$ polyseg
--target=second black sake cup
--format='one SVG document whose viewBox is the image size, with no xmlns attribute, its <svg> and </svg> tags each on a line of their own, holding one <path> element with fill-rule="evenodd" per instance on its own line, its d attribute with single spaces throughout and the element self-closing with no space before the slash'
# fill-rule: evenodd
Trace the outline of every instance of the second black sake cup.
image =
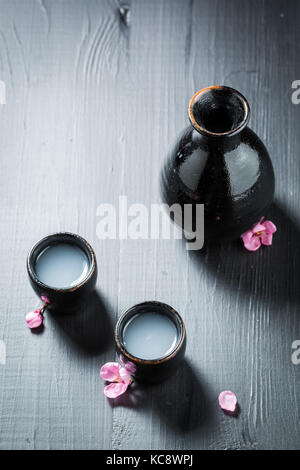
<svg viewBox="0 0 300 470">
<path fill-rule="evenodd" d="M 170 306 L 164 303 L 156 301 L 146 301 L 135 305 L 125 312 L 119 319 L 115 328 L 115 341 L 117 350 L 123 361 L 130 363 L 130 368 L 135 370 L 133 376 L 138 381 L 148 383 L 157 383 L 166 379 L 175 373 L 180 366 L 185 354 L 186 344 L 186 330 L 183 320 L 177 311 Z M 171 351 L 164 356 L 149 360 L 139 358 L 131 354 L 126 348 L 124 341 L 124 328 L 133 317 L 137 315 L 142 315 L 150 312 L 155 312 L 168 317 L 174 324 L 177 330 L 177 341 Z"/>
<path fill-rule="evenodd" d="M 47 302 L 47 309 L 58 311 L 65 311 L 69 312 L 75 310 L 82 302 L 86 300 L 93 291 L 95 287 L 97 276 L 97 264 L 95 254 L 90 244 L 83 238 L 76 234 L 65 232 L 60 232 L 49 235 L 38 241 L 31 249 L 27 258 L 27 269 L 31 285 L 36 293 L 44 303 Z M 59 244 L 68 244 L 80 248 L 86 256 L 88 263 L 88 267 L 87 272 L 84 277 L 79 283 L 69 287 L 59 288 L 48 285 L 40 280 L 36 272 L 36 263 L 39 256 L 42 252 L 48 248 Z"/>
</svg>

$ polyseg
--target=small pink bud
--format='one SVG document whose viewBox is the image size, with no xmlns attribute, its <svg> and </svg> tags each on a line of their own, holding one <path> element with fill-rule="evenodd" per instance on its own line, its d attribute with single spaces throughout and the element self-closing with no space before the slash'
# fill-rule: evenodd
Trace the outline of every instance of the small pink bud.
<svg viewBox="0 0 300 470">
<path fill-rule="evenodd" d="M 222 409 L 229 412 L 233 413 L 236 411 L 237 403 L 237 398 L 235 394 L 233 392 L 229 391 L 224 391 L 220 393 L 219 398 L 219 404 Z"/>
<path fill-rule="evenodd" d="M 25 317 L 28 327 L 32 329 L 34 328 L 38 328 L 42 323 L 43 322 L 43 318 L 40 310 L 34 310 L 36 311 L 29 312 Z"/>
<path fill-rule="evenodd" d="M 41 298 L 41 300 L 45 303 L 43 304 L 47 304 L 46 305 L 50 303 L 50 301 L 47 296 L 42 295 Z"/>
</svg>

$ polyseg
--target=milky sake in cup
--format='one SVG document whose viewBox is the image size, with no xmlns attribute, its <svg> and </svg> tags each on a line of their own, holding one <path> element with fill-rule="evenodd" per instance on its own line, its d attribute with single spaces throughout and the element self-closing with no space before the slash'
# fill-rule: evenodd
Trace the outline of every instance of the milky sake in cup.
<svg viewBox="0 0 300 470">
<path fill-rule="evenodd" d="M 46 301 L 48 309 L 59 310 L 71 310 L 84 300 L 94 290 L 97 276 L 97 266 L 95 254 L 90 244 L 84 239 L 78 235 L 70 233 L 65 232 L 49 235 L 37 242 L 31 249 L 28 255 L 27 262 L 27 270 L 31 284 L 37 295 L 45 302 Z"/>
<path fill-rule="evenodd" d="M 186 332 L 184 323 L 181 317 L 173 308 L 166 304 L 155 301 L 149 301 L 135 305 L 125 312 L 119 319 L 116 325 L 115 332 L 115 341 L 118 352 L 124 360 L 133 364 L 135 371 L 134 375 L 137 381 L 154 383 L 159 382 L 167 378 L 177 370 L 185 354 L 186 342 Z"/>
</svg>

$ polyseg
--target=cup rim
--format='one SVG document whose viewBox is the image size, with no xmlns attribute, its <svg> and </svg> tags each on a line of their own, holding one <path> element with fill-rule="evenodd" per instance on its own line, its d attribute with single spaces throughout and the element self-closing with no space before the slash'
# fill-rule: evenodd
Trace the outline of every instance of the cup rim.
<svg viewBox="0 0 300 470">
<path fill-rule="evenodd" d="M 189 103 L 188 113 L 190 122 L 194 129 L 195 129 L 202 134 L 207 136 L 222 137 L 231 136 L 235 135 L 245 128 L 249 121 L 250 115 L 250 107 L 248 102 L 246 98 L 237 90 L 231 87 L 224 85 L 213 85 L 204 88 L 195 93 L 190 100 Z M 237 126 L 235 128 L 228 131 L 221 132 L 217 132 L 211 131 L 199 125 L 194 115 L 193 107 L 195 103 L 203 94 L 208 93 L 214 90 L 223 90 L 231 93 L 238 97 L 242 104 L 244 109 L 244 116 L 242 122 Z"/>
<path fill-rule="evenodd" d="M 178 354 L 184 343 L 186 338 L 186 330 L 184 322 L 181 316 L 174 308 L 167 304 L 159 301 L 144 301 L 133 306 L 126 310 L 119 318 L 116 324 L 114 336 L 115 336 L 115 342 L 118 348 L 126 359 L 142 365 L 154 365 L 163 363 L 168 361 Z M 174 348 L 167 355 L 154 359 L 142 359 L 128 352 L 123 343 L 122 338 L 122 330 L 126 323 L 126 317 L 129 317 L 128 320 L 136 313 L 142 313 L 141 310 L 146 307 L 152 309 L 154 308 L 162 313 L 168 314 L 169 317 L 177 318 L 176 325 L 179 325 L 178 332 L 178 339 Z"/>
<path fill-rule="evenodd" d="M 57 293 L 64 293 L 73 292 L 79 289 L 87 283 L 91 279 L 95 272 L 97 263 L 95 254 L 93 249 L 89 242 L 79 235 L 69 232 L 54 232 L 38 240 L 30 249 L 27 258 L 27 270 L 31 280 L 42 288 L 50 292 Z M 77 245 L 85 248 L 88 252 L 90 256 L 90 264 L 88 272 L 83 280 L 74 286 L 63 288 L 59 288 L 45 284 L 37 276 L 34 266 L 35 260 L 39 253 L 35 254 L 41 245 L 41 251 L 47 246 L 47 242 L 49 242 L 49 246 L 55 241 L 59 241 L 59 238 L 66 243 L 68 239 L 73 239 Z"/>
</svg>

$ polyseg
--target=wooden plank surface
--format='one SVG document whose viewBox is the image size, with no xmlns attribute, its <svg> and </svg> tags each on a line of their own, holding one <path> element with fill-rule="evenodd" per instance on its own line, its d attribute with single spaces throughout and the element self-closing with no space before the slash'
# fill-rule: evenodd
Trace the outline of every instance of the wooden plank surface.
<svg viewBox="0 0 300 470">
<path fill-rule="evenodd" d="M 300 107 L 291 103 L 291 83 L 300 78 L 300 5 L 299 1 L 201 0 L 134 0 L 123 3 L 113 0 L 0 0 L 0 79 L 6 82 L 6 105 L 0 105 L 1 140 L 0 179 L 1 211 L 0 282 L 1 296 L 0 339 L 6 343 L 6 365 L 0 365 L 0 449 L 235 449 L 300 448 L 299 405 L 300 367 L 291 363 L 292 342 L 300 338 L 299 311 L 300 202 L 299 197 L 299 131 Z M 225 84 L 238 89 L 248 98 L 252 111 L 251 126 L 268 146 L 276 172 L 276 198 L 272 218 L 279 228 L 271 248 L 247 254 L 239 243 L 188 253 L 180 240 L 98 240 L 96 232 L 98 206 L 102 203 L 118 204 L 120 194 L 128 196 L 128 203 L 159 203 L 159 172 L 170 146 L 187 121 L 187 102 L 194 92 L 211 84 Z M 115 357 L 112 335 L 114 323 L 122 311 L 137 302 L 149 299 L 168 302 L 182 314 L 186 323 L 188 339 L 186 360 L 182 371 L 170 381 L 152 388 L 134 387 L 131 393 L 111 406 L 103 395 L 103 383 L 99 377 L 99 366 Z M 24 325 L 24 313 L 39 305 L 26 276 L 25 259 L 30 246 L 44 234 L 62 230 L 75 231 L 89 240 L 95 249 L 99 264 L 98 292 L 77 318 L 47 316 L 43 334 L 32 334 Z M 236 391 L 242 411 L 236 420 L 222 414 L 217 404 L 218 393 L 226 388 Z"/>
</svg>

